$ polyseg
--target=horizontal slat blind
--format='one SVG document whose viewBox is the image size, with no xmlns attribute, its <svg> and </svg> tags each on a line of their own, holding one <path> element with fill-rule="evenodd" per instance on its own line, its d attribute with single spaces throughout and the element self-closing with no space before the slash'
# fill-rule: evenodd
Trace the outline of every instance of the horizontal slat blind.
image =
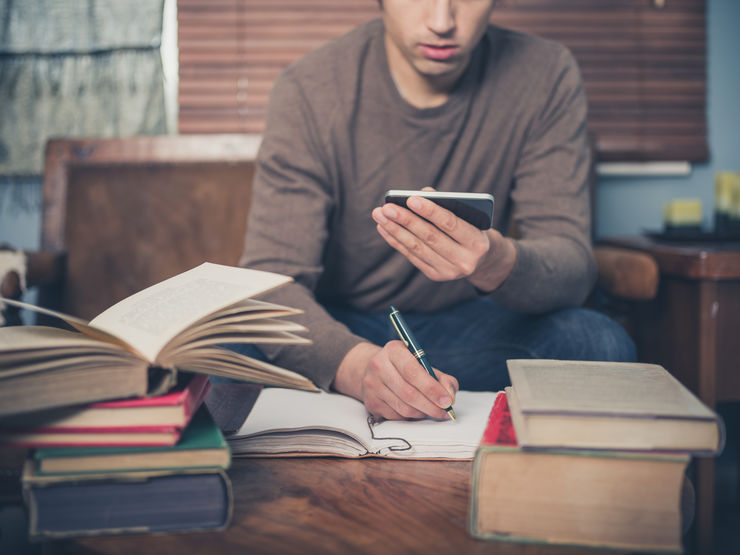
<svg viewBox="0 0 740 555">
<path fill-rule="evenodd" d="M 706 75 L 705 0 L 667 0 L 663 9 L 655 8 L 652 0 L 499 0 L 492 22 L 558 40 L 570 47 L 580 64 L 589 101 L 589 128 L 596 138 L 600 159 L 617 161 L 654 160 L 706 161 Z M 379 14 L 376 0 L 178 0 L 179 46 L 180 55 L 179 124 L 180 133 L 262 133 L 268 95 L 274 79 L 285 66 L 308 51 Z"/>
<path fill-rule="evenodd" d="M 653 0 L 508 0 L 500 3 L 493 16 L 493 22 L 548 37 L 566 44 L 572 51 L 580 65 L 589 102 L 589 128 L 596 138 L 600 159 L 613 161 L 668 160 L 702 161 L 707 159 L 705 100 L 705 0 L 667 0 L 663 9 L 656 9 Z"/>
<path fill-rule="evenodd" d="M 264 128 L 265 111 L 272 83 L 283 68 L 310 50 L 368 20 L 378 16 L 378 6 L 374 0 L 178 0 L 179 86 L 179 133 L 261 133 Z"/>
</svg>

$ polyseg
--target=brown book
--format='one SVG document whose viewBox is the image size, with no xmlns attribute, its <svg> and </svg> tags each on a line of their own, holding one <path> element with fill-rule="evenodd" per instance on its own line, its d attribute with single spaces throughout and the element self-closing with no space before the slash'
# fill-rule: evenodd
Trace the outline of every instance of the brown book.
<svg viewBox="0 0 740 555">
<path fill-rule="evenodd" d="M 264 384 L 315 390 L 316 386 L 304 376 L 218 346 L 227 343 L 309 343 L 308 339 L 296 334 L 306 328 L 281 318 L 298 313 L 295 309 L 258 301 L 253 297 L 288 283 L 291 277 L 261 271 L 205 263 L 143 290 L 117 303 L 89 322 L 72 316 L 7 299 L 3 302 L 60 318 L 79 332 L 43 326 L 0 327 L 0 416 L 62 406 L 112 399 L 161 395 L 172 387 L 180 370 Z"/>
<path fill-rule="evenodd" d="M 678 451 L 699 454 L 715 454 L 722 450 L 724 442 L 724 427 L 720 418 L 660 365 L 653 364 L 543 360 L 507 360 L 512 386 L 506 390 L 519 444 L 525 448 L 558 448 L 615 449 L 657 451 Z"/>
<path fill-rule="evenodd" d="M 473 465 L 470 522 L 470 531 L 474 537 L 498 541 L 586 546 L 640 551 L 681 552 L 682 494 L 689 456 L 681 453 L 661 454 L 642 452 L 578 450 L 522 450 L 512 426 L 505 395 L 501 394 L 497 399 Z"/>
</svg>

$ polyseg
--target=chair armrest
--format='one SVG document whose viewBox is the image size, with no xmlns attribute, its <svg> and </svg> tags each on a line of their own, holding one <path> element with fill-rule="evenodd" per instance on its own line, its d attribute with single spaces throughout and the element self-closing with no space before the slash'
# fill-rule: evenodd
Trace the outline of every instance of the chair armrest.
<svg viewBox="0 0 740 555">
<path fill-rule="evenodd" d="M 66 253 L 62 252 L 37 251 L 27 252 L 27 287 L 54 285 L 60 282 L 64 279 L 65 272 Z"/>
<path fill-rule="evenodd" d="M 657 292 L 659 280 L 659 272 L 657 263 L 653 257 L 646 253 L 624 248 L 603 246 L 595 246 L 594 250 L 598 271 L 598 286 L 609 295 L 631 300 L 649 300 L 654 298 Z"/>
</svg>

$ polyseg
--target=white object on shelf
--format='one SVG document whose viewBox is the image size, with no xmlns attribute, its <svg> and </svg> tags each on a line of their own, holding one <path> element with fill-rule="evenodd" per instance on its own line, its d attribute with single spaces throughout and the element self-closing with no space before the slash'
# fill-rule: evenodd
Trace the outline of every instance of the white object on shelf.
<svg viewBox="0 0 740 555">
<path fill-rule="evenodd" d="M 691 174 L 691 164 L 687 161 L 656 161 L 654 162 L 603 162 L 597 164 L 597 172 L 598 176 L 615 177 L 661 176 L 686 176 Z"/>
</svg>

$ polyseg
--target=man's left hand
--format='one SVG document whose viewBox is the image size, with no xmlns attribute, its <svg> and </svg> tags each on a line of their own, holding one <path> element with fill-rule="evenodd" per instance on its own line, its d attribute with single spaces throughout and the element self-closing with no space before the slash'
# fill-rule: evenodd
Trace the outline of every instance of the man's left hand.
<svg viewBox="0 0 740 555">
<path fill-rule="evenodd" d="M 373 210 L 372 216 L 377 225 L 377 230 L 389 245 L 402 254 L 432 281 L 446 281 L 465 278 L 480 290 L 493 291 L 509 276 L 516 259 L 516 248 L 513 241 L 494 229 L 480 230 L 430 200 L 411 196 L 407 202 L 407 209 L 393 204 L 386 204 Z"/>
</svg>

